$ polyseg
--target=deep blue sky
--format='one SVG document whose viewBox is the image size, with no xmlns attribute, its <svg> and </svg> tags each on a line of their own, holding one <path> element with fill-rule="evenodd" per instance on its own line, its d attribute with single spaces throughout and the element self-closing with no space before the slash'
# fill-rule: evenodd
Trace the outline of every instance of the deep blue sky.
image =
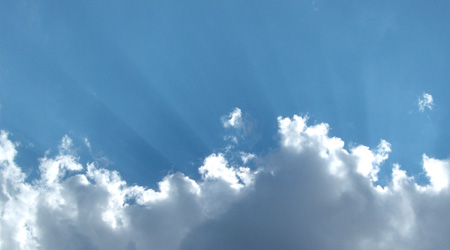
<svg viewBox="0 0 450 250">
<path fill-rule="evenodd" d="M 397 162 L 412 175 L 419 175 L 423 153 L 439 158 L 448 158 L 450 154 L 449 108 L 450 92 L 450 2 L 443 1 L 199 1 L 10 1 L 0 1 L 0 128 L 11 132 L 13 140 L 22 142 L 18 162 L 30 167 L 28 173 L 36 173 L 37 161 L 50 148 L 53 153 L 60 139 L 66 134 L 73 138 L 84 161 L 107 157 L 112 164 L 108 168 L 119 170 L 126 180 L 151 186 L 169 171 L 181 171 L 195 178 L 197 169 L 203 158 L 225 146 L 223 137 L 227 132 L 222 126 L 220 118 L 239 106 L 251 122 L 253 129 L 242 146 L 246 151 L 262 154 L 277 147 L 277 115 L 309 114 L 311 123 L 326 122 L 330 124 L 332 135 L 343 138 L 348 146 L 360 144 L 376 147 L 381 138 L 390 141 L 393 152 L 383 171 L 389 174 L 392 163 Z M 432 110 L 418 111 L 417 100 L 425 91 L 433 96 L 435 104 Z M 87 136 L 92 146 L 92 154 L 82 144 Z"/>
</svg>

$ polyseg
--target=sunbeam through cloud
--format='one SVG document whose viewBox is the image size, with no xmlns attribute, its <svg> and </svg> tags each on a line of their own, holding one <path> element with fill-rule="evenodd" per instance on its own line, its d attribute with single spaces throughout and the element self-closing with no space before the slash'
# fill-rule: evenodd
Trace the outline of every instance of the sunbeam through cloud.
<svg viewBox="0 0 450 250">
<path fill-rule="evenodd" d="M 241 1 L 176 0 L 166 1 L 56 1 L 0 0 L 0 250 L 206 250 L 215 249 L 434 250 L 450 250 L 450 220 L 447 215 L 450 208 L 450 31 L 450 1 L 439 0 L 353 1 Z"/>
</svg>

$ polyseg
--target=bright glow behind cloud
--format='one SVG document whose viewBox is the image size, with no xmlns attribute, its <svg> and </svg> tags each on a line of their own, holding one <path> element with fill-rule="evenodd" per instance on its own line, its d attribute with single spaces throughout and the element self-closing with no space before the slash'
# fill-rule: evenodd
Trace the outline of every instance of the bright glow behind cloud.
<svg viewBox="0 0 450 250">
<path fill-rule="evenodd" d="M 397 165 L 393 167 L 392 180 L 385 188 L 374 185 L 380 165 L 387 159 L 392 147 L 383 139 L 375 150 L 361 145 L 346 151 L 342 139 L 328 136 L 329 126 L 324 123 L 308 126 L 306 117 L 295 116 L 291 118 L 279 118 L 280 148 L 266 155 L 258 157 L 257 169 L 240 166 L 221 153 L 209 155 L 199 169 L 203 179 L 194 180 L 180 173 L 167 175 L 159 184 L 159 191 L 126 183 L 117 172 L 101 168 L 96 162 L 82 166 L 72 151 L 72 140 L 66 136 L 62 139 L 59 152 L 55 157 L 47 155 L 40 160 L 40 178 L 29 184 L 15 160 L 17 152 L 15 144 L 9 140 L 6 132 L 0 133 L 0 249 L 236 249 L 291 249 L 295 248 L 318 249 L 443 249 L 450 244 L 447 236 L 450 229 L 450 221 L 446 215 L 450 202 L 449 190 L 450 170 L 449 161 L 423 156 L 424 171 L 430 179 L 430 185 L 420 186 Z M 250 158 L 250 154 L 243 154 L 248 160 L 242 160 L 245 164 Z"/>
</svg>

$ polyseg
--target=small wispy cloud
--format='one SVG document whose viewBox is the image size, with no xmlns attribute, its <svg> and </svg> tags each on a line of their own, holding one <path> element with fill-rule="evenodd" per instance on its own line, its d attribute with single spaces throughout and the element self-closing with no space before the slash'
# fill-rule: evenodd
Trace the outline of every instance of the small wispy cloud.
<svg viewBox="0 0 450 250">
<path fill-rule="evenodd" d="M 434 105 L 434 103 L 432 95 L 427 93 L 424 93 L 422 97 L 419 97 L 418 102 L 419 111 L 422 112 L 426 111 L 424 110 L 427 109 L 432 110 L 432 108 Z"/>
<path fill-rule="evenodd" d="M 253 154 L 252 153 L 240 152 L 241 159 L 244 165 L 248 163 L 251 160 L 257 157 Z"/>
<path fill-rule="evenodd" d="M 222 117 L 222 122 L 224 127 L 227 128 L 231 127 L 235 128 L 239 128 L 242 127 L 242 122 L 243 124 L 242 117 L 242 113 L 241 109 L 237 108 L 236 108 L 227 116 Z"/>
<path fill-rule="evenodd" d="M 84 141 L 85 144 L 88 148 L 90 152 L 91 150 L 91 144 L 88 138 L 86 137 L 85 136 Z"/>
<path fill-rule="evenodd" d="M 314 11 L 319 11 L 319 10 L 316 6 L 316 0 L 313 0 L 311 4 L 313 8 Z"/>
</svg>

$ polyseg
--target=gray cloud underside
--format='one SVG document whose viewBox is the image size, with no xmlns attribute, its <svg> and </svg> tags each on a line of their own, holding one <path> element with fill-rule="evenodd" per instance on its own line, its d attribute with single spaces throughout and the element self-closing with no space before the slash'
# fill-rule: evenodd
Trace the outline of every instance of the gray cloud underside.
<svg viewBox="0 0 450 250">
<path fill-rule="evenodd" d="M 385 188 L 375 185 L 379 168 L 390 152 L 390 144 L 382 140 L 376 150 L 361 146 L 346 150 L 341 139 L 328 137 L 328 124 L 308 126 L 304 117 L 295 116 L 291 118 L 279 118 L 280 145 L 278 150 L 255 159 L 256 166 L 252 169 L 234 164 L 222 154 L 211 154 L 199 169 L 203 179 L 195 181 L 180 173 L 168 175 L 159 184 L 159 191 L 135 185 L 128 185 L 117 172 L 104 169 L 94 163 L 82 166 L 72 152 L 70 138 L 64 136 L 57 156 L 40 158 L 41 178 L 30 183 L 25 181 L 25 175 L 15 161 L 17 146 L 9 140 L 6 131 L 0 134 L 0 249 L 373 249 L 449 249 L 450 220 L 447 214 L 450 208 L 449 183 L 449 161 L 423 156 L 424 171 L 430 179 L 430 185 L 420 186 L 397 165 L 393 167 L 392 180 Z"/>
</svg>

